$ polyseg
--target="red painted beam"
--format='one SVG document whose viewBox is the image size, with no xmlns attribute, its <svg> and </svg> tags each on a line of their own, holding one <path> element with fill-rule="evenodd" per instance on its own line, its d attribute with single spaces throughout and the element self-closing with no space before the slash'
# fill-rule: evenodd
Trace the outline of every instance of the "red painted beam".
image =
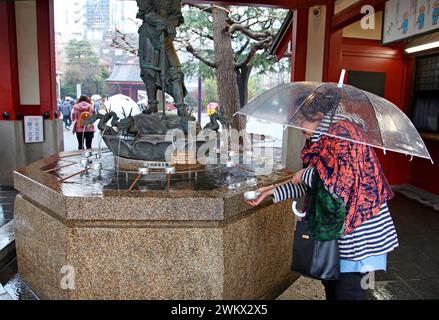
<svg viewBox="0 0 439 320">
<path fill-rule="evenodd" d="M 386 0 L 362 0 L 343 10 L 333 17 L 332 22 L 332 32 L 335 32 L 347 26 L 360 20 L 364 16 L 361 12 L 362 7 L 368 5 L 373 6 L 376 12 L 383 10 L 385 5 Z"/>
<path fill-rule="evenodd" d="M 205 4 L 227 5 L 236 6 L 259 6 L 280 8 L 291 9 L 308 8 L 317 5 L 322 5 L 326 4 L 329 0 L 269 0 L 271 1 L 263 0 L 235 0 L 237 1 L 230 0 L 226 1 L 216 0 L 183 0 L 182 3 Z"/>
</svg>

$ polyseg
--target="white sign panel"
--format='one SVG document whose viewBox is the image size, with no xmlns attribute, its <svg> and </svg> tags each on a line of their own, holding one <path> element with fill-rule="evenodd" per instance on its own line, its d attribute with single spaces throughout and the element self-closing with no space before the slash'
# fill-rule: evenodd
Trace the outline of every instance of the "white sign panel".
<svg viewBox="0 0 439 320">
<path fill-rule="evenodd" d="M 39 143 L 44 142 L 44 126 L 43 117 L 41 116 L 25 116 L 24 119 L 24 127 L 25 143 Z"/>
<path fill-rule="evenodd" d="M 385 17 L 383 27 L 383 44 L 387 44 L 434 31 L 439 29 L 439 0 L 390 0 L 386 2 L 385 13 Z"/>
</svg>

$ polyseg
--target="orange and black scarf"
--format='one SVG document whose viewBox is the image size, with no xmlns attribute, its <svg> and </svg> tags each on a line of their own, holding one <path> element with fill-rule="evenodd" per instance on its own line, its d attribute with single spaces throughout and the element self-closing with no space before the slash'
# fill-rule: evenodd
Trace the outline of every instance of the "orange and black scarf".
<svg viewBox="0 0 439 320">
<path fill-rule="evenodd" d="M 348 234 L 358 227 L 365 221 L 379 214 L 381 205 L 389 200 L 394 196 L 389 184 L 383 173 L 378 159 L 373 149 L 368 146 L 329 136 L 324 135 L 316 142 L 307 144 L 302 151 L 302 158 L 305 165 L 315 167 L 326 189 L 334 196 L 343 200 L 346 206 L 346 217 L 344 225 L 344 233 Z M 362 130 L 359 125 L 347 120 L 342 120 L 330 125 L 327 134 L 345 138 L 356 141 L 363 141 Z"/>
</svg>

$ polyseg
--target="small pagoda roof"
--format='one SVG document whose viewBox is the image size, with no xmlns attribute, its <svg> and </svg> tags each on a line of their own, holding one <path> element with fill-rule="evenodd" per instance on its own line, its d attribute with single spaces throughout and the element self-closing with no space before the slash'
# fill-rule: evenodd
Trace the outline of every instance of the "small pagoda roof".
<svg viewBox="0 0 439 320">
<path fill-rule="evenodd" d="M 138 83 L 142 84 L 143 82 L 140 76 L 140 68 L 139 64 L 127 63 L 115 63 L 112 73 L 108 79 L 106 79 L 106 82 L 110 82 L 121 83 L 125 82 L 134 83 Z"/>
</svg>

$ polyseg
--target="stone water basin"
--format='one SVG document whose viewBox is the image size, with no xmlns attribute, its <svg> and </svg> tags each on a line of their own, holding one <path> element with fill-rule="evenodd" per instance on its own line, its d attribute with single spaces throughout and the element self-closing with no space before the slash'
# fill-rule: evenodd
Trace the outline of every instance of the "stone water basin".
<svg viewBox="0 0 439 320">
<path fill-rule="evenodd" d="M 102 157 L 92 156 L 92 161 L 102 163 L 101 175 L 95 170 L 73 175 L 85 169 L 78 164 L 82 158 L 79 151 L 54 155 L 17 170 L 14 174 L 15 188 L 21 192 L 16 200 L 14 216 L 18 265 L 20 276 L 40 298 L 47 299 L 254 299 L 273 298 L 289 286 L 296 277 L 290 270 L 293 234 L 295 222 L 290 210 L 291 203 L 274 204 L 269 201 L 256 208 L 250 208 L 243 200 L 243 192 L 281 181 L 291 172 L 279 170 L 267 176 L 255 176 L 250 166 L 209 165 L 203 170 L 176 173 L 167 181 L 163 173 L 155 172 L 142 177 L 131 191 L 127 191 L 137 176 L 136 172 L 118 171 L 114 156 L 108 152 L 102 153 Z"/>
</svg>

